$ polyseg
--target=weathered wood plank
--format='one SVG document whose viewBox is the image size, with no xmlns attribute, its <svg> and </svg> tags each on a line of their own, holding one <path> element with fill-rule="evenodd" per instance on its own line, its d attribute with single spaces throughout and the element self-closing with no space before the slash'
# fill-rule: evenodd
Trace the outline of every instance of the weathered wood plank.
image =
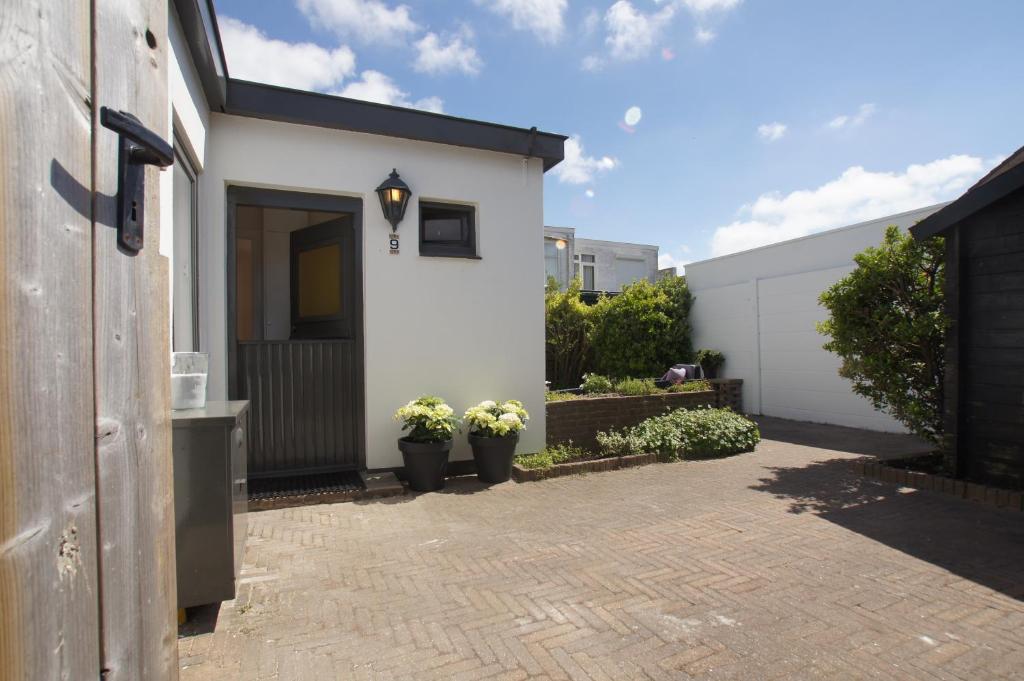
<svg viewBox="0 0 1024 681">
<path fill-rule="evenodd" d="M 173 488 L 171 464 L 169 393 L 168 262 L 158 251 L 160 206 L 159 171 L 151 167 L 146 171 L 145 248 L 135 257 L 119 252 L 115 244 L 115 208 L 112 202 L 98 203 L 94 228 L 97 461 L 100 517 L 103 655 L 107 681 L 177 679 Z M 169 139 L 167 99 L 167 3 L 162 0 L 94 0 L 95 109 L 102 105 L 130 112 L 165 139 Z M 117 136 L 109 130 L 96 127 L 96 186 L 101 195 L 114 196 L 117 185 Z"/>
<path fill-rule="evenodd" d="M 7 679 L 96 679 L 99 673 L 97 574 L 93 424 L 91 260 L 90 5 L 72 0 L 5 0 L 0 7 L 0 196 L 0 677 Z"/>
</svg>

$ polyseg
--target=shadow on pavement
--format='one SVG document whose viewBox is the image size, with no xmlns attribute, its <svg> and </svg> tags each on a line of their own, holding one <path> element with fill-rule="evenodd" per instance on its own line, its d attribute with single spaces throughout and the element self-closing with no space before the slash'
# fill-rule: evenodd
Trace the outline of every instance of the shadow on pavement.
<svg viewBox="0 0 1024 681">
<path fill-rule="evenodd" d="M 852 470 L 848 459 L 834 459 L 793 467 L 768 467 L 771 477 L 764 478 L 750 488 L 789 501 L 791 514 L 813 513 L 824 519 L 914 557 L 945 569 L 961 577 L 1024 601 L 1024 515 L 1016 511 L 990 509 L 964 500 L 907 488 L 860 476 Z"/>
<path fill-rule="evenodd" d="M 871 431 L 834 425 L 812 423 L 762 416 L 752 416 L 753 420 L 757 423 L 763 439 L 847 453 L 871 455 L 881 458 L 901 458 L 905 456 L 933 451 L 933 446 L 915 436 Z"/>
</svg>

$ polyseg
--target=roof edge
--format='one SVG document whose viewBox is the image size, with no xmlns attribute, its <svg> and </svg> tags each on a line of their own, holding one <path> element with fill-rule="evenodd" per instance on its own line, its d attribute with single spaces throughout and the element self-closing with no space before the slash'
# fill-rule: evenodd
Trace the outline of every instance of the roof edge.
<svg viewBox="0 0 1024 681">
<path fill-rule="evenodd" d="M 566 136 L 540 131 L 535 128 L 527 129 L 407 108 L 241 80 L 228 78 L 224 113 L 246 117 L 444 144 L 542 158 L 545 172 L 563 160 Z"/>
<path fill-rule="evenodd" d="M 172 0 L 189 50 L 191 59 L 199 75 L 201 84 L 211 110 L 222 111 L 226 100 L 228 73 L 226 61 L 212 0 Z"/>
<path fill-rule="evenodd" d="M 939 211 L 911 227 L 910 232 L 916 240 L 924 240 L 947 230 L 968 217 L 1024 186 L 1024 164 L 1020 164 L 982 183 L 977 184 L 960 197 Z"/>
<path fill-rule="evenodd" d="M 771 243 L 688 263 L 686 267 L 695 266 L 748 254 L 759 251 L 788 245 L 824 236 L 853 230 L 877 223 L 886 222 L 892 225 L 892 220 L 906 217 L 918 213 L 934 209 L 933 215 L 949 206 L 951 202 L 939 203 L 863 221 L 808 234 L 802 236 Z"/>
</svg>

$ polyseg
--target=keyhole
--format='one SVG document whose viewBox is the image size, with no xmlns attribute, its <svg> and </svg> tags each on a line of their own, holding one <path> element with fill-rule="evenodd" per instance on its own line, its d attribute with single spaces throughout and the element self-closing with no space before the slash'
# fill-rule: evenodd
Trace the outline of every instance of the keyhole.
<svg viewBox="0 0 1024 681">
<path fill-rule="evenodd" d="M 131 213 L 131 222 L 137 222 L 137 202 L 132 200 Z"/>
</svg>

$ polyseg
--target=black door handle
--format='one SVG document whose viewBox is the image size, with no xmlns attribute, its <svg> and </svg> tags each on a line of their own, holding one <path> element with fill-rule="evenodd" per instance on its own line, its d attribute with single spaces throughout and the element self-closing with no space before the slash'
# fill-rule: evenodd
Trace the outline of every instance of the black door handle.
<svg viewBox="0 0 1024 681">
<path fill-rule="evenodd" d="M 143 125 L 140 120 L 130 113 L 116 111 L 104 106 L 100 112 L 101 125 L 119 134 L 118 179 L 117 202 L 118 207 L 117 224 L 119 248 L 132 256 L 142 249 L 144 241 L 145 165 L 155 165 L 162 168 L 173 164 L 173 148 L 157 134 Z"/>
</svg>

